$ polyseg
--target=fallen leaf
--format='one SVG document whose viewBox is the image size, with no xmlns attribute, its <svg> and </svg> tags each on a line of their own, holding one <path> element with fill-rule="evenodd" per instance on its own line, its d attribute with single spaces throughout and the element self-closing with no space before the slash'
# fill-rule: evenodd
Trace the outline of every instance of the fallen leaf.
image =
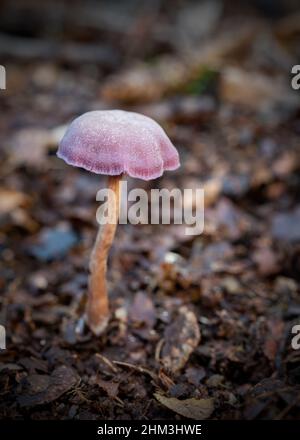
<svg viewBox="0 0 300 440">
<path fill-rule="evenodd" d="M 22 386 L 24 394 L 21 394 L 18 398 L 18 402 L 21 407 L 30 407 L 38 405 L 46 404 L 55 400 L 75 386 L 79 381 L 79 377 L 72 368 L 63 365 L 56 368 L 50 376 L 46 375 L 34 374 L 30 375 L 24 379 Z"/>
<path fill-rule="evenodd" d="M 2 188 L 0 188 L 0 215 L 8 214 L 10 213 L 21 206 L 23 206 L 27 205 L 29 201 L 29 197 L 25 194 L 21 192 L 10 189 Z"/>
<path fill-rule="evenodd" d="M 162 395 L 158 393 L 154 393 L 155 398 L 163 405 L 180 415 L 187 418 L 198 420 L 204 420 L 210 417 L 214 409 L 214 401 L 212 398 L 204 399 L 198 399 L 192 398 L 181 400 L 174 398 L 169 398 Z"/>
<path fill-rule="evenodd" d="M 161 361 L 165 367 L 175 373 L 181 369 L 187 362 L 191 354 L 198 345 L 201 338 L 200 331 L 196 316 L 193 311 L 189 310 L 185 305 L 179 308 L 177 317 L 174 320 L 166 329 L 164 335 L 165 343 L 162 349 Z"/>
</svg>

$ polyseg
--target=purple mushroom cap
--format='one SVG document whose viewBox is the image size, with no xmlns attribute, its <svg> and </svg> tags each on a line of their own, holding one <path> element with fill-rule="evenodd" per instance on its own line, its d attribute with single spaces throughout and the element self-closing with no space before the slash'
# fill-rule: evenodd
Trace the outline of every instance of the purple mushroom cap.
<svg viewBox="0 0 300 440">
<path fill-rule="evenodd" d="M 177 151 L 160 125 L 150 118 L 141 114 L 119 110 L 110 110 L 106 111 L 94 111 L 88 112 L 77 118 L 71 123 L 59 145 L 57 156 L 69 164 L 79 167 L 98 174 L 115 175 L 126 173 L 133 177 L 148 180 L 160 177 L 165 170 L 176 170 L 180 165 L 179 156 Z"/>
</svg>

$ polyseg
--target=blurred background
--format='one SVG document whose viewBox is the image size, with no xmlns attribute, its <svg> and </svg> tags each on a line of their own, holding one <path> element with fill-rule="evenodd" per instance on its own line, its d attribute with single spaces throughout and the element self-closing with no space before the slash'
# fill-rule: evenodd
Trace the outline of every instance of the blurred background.
<svg viewBox="0 0 300 440">
<path fill-rule="evenodd" d="M 300 8 L 297 0 L 209 1 L 160 0 L 146 1 L 0 1 L 0 64 L 6 68 L 6 89 L 0 91 L 0 323 L 7 329 L 7 350 L 0 352 L 0 418 L 95 418 L 186 418 L 181 402 L 191 406 L 190 413 L 203 418 L 266 419 L 299 418 L 300 352 L 291 348 L 291 327 L 300 323 L 300 222 L 299 175 L 300 91 L 291 87 L 291 67 L 300 63 Z M 137 111 L 154 118 L 162 125 L 178 149 L 182 167 L 154 182 L 129 180 L 129 187 L 205 188 L 205 231 L 201 236 L 185 236 L 183 226 L 122 225 L 118 230 L 109 265 L 112 318 L 106 335 L 99 339 L 78 332 L 78 321 L 83 313 L 86 294 L 89 256 L 96 234 L 96 193 L 106 179 L 66 165 L 55 156 L 58 143 L 71 119 L 89 110 L 118 108 Z M 191 398 L 201 402 L 201 410 Z"/>
</svg>

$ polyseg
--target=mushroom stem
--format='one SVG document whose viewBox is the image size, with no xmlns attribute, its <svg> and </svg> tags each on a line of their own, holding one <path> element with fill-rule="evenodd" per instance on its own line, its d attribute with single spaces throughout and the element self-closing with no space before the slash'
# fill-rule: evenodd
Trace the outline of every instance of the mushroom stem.
<svg viewBox="0 0 300 440">
<path fill-rule="evenodd" d="M 99 228 L 95 244 L 91 254 L 90 265 L 89 291 L 87 305 L 87 321 L 88 325 L 94 334 L 99 335 L 104 331 L 108 323 L 109 317 L 109 305 L 106 278 L 108 253 L 114 238 L 118 221 L 119 215 L 121 184 L 122 175 L 116 176 L 109 176 L 108 185 L 108 189 L 113 191 L 114 195 L 109 190 L 107 203 L 108 211 L 110 217 L 108 222 L 99 226 Z"/>
</svg>

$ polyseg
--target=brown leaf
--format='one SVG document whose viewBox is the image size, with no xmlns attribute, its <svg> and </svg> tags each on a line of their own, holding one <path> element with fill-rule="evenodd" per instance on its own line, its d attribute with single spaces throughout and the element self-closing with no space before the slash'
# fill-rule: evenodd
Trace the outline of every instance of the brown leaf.
<svg viewBox="0 0 300 440">
<path fill-rule="evenodd" d="M 23 206 L 27 205 L 29 201 L 29 197 L 25 194 L 11 189 L 1 188 L 0 189 L 0 215 L 4 214 L 8 214 L 10 213 L 21 206 Z"/>
<path fill-rule="evenodd" d="M 204 399 L 198 399 L 192 398 L 181 400 L 174 398 L 169 398 L 162 395 L 158 393 L 154 393 L 155 398 L 163 405 L 180 415 L 187 418 L 198 420 L 204 420 L 210 417 L 214 409 L 214 401 L 212 398 Z"/>
<path fill-rule="evenodd" d="M 72 368 L 63 365 L 56 368 L 50 376 L 46 375 L 33 374 L 29 376 L 24 380 L 23 387 L 24 394 L 20 395 L 17 400 L 22 407 L 30 407 L 38 405 L 46 404 L 55 400 L 68 391 L 78 383 L 79 378 Z"/>
<path fill-rule="evenodd" d="M 166 328 L 164 336 L 165 338 L 165 343 L 162 352 L 161 360 L 164 366 L 169 369 L 174 373 L 180 370 L 187 362 L 191 354 L 198 345 L 201 338 L 199 326 L 195 314 L 185 306 L 183 306 L 178 309 L 178 314 L 174 321 Z"/>
</svg>

